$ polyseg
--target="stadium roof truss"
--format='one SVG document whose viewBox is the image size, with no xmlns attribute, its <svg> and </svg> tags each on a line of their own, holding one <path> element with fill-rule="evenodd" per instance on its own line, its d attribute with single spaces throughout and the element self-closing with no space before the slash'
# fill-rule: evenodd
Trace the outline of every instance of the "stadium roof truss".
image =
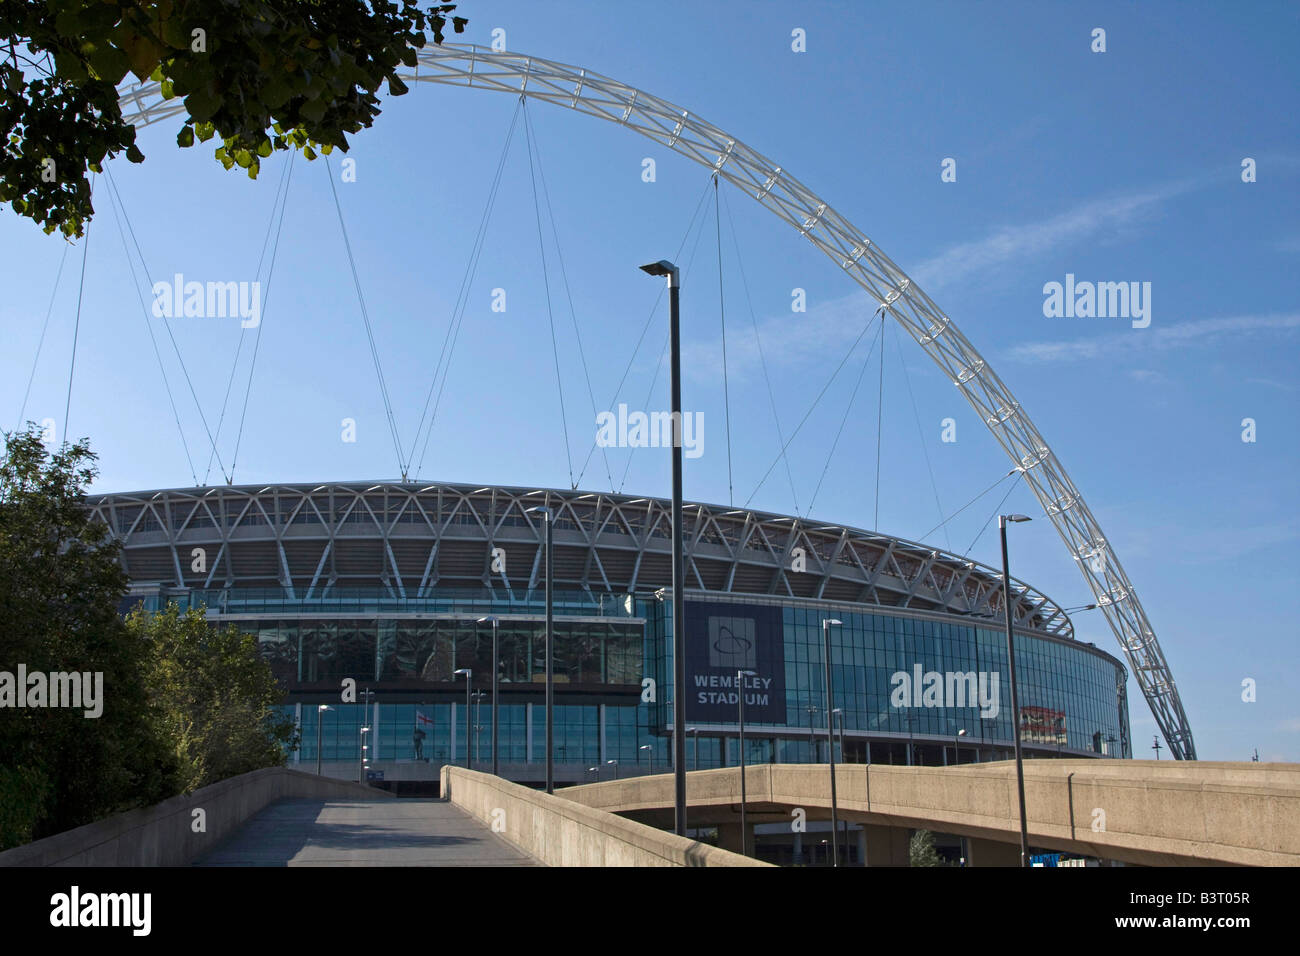
<svg viewBox="0 0 1300 956">
<path fill-rule="evenodd" d="M 133 580 L 193 588 L 276 586 L 292 600 L 314 600 L 346 586 L 380 587 L 392 598 L 425 598 L 439 585 L 532 590 L 540 585 L 543 532 L 541 519 L 529 510 L 543 504 L 555 511 L 556 583 L 592 593 L 647 592 L 669 584 L 671 505 L 660 499 L 587 492 L 399 483 L 319 485 L 234 486 L 101 495 L 89 499 L 91 511 L 123 544 L 122 565 Z M 1001 579 L 998 570 L 916 543 L 856 529 L 728 507 L 690 503 L 684 510 L 688 585 L 700 591 L 810 599 L 965 615 L 1001 626 Z M 1015 624 L 1064 639 L 1073 639 L 1072 623 L 1061 607 L 1022 581 L 1013 581 Z M 505 574 L 492 571 L 492 549 L 504 551 Z M 198 571 L 193 562 L 196 547 L 206 549 Z"/>
<path fill-rule="evenodd" d="M 551 103 L 624 126 L 708 168 L 790 224 L 857 282 L 908 332 L 962 393 L 1024 478 L 1065 543 L 1120 644 L 1174 758 L 1196 759 L 1192 734 L 1172 674 L 1135 590 L 1082 496 L 1014 396 L 947 315 L 865 235 L 788 172 L 726 132 L 667 101 L 592 71 L 524 54 L 484 50 L 475 45 L 426 46 L 413 70 L 399 71 L 405 80 L 493 90 Z M 164 100 L 156 81 L 124 88 L 121 95 L 125 118 L 139 127 L 186 111 L 180 99 Z"/>
</svg>

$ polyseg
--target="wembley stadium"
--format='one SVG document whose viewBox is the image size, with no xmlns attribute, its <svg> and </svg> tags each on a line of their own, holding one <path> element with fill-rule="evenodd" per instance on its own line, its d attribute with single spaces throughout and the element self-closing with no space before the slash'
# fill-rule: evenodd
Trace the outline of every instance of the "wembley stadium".
<svg viewBox="0 0 1300 956">
<path fill-rule="evenodd" d="M 391 482 L 161 489 L 91 496 L 87 506 L 122 544 L 121 561 L 131 583 L 126 605 L 204 607 L 209 618 L 254 634 L 284 689 L 302 741 L 290 760 L 342 776 L 358 776 L 365 741 L 368 773 L 390 786 L 433 778 L 447 761 L 490 768 L 493 625 L 498 642 L 499 756 L 501 775 L 535 784 L 545 773 L 545 578 L 543 505 L 553 514 L 554 772 L 558 785 L 665 770 L 672 756 L 671 507 L 664 499 L 566 490 Z M 832 619 L 837 761 L 938 765 L 1007 758 L 1014 744 L 1000 571 L 948 552 L 880 533 L 750 510 L 688 502 L 684 510 L 688 666 L 687 769 L 738 764 L 736 694 L 728 688 L 739 665 L 754 668 L 753 695 L 747 692 L 744 742 L 746 763 L 825 761 L 827 743 L 822 621 Z M 1125 666 L 1094 645 L 1076 640 L 1066 611 L 1032 586 L 1012 578 L 1022 738 L 1027 757 L 1131 757 Z M 340 701 L 347 679 L 356 681 L 357 703 Z"/>
</svg>

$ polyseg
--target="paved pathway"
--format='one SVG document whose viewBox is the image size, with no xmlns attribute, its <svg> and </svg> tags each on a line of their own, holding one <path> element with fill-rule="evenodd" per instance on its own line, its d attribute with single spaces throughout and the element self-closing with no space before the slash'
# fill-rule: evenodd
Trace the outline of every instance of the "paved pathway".
<svg viewBox="0 0 1300 956">
<path fill-rule="evenodd" d="M 289 799 L 276 802 L 249 819 L 232 837 L 194 864 L 202 866 L 537 866 L 538 862 L 450 803 L 438 799 L 320 800 Z"/>
</svg>

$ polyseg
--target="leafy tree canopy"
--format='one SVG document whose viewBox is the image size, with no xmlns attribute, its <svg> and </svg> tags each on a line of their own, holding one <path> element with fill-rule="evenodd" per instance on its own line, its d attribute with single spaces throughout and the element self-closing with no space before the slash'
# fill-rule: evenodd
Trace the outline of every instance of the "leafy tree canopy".
<svg viewBox="0 0 1300 956">
<path fill-rule="evenodd" d="M 441 45 L 448 22 L 458 34 L 468 21 L 451 15 L 457 4 L 441 3 L 423 10 L 415 0 L 302 0 L 287 2 L 243 0 L 0 0 L 0 200 L 49 231 L 81 236 L 94 211 L 88 174 L 101 171 L 103 162 L 123 152 L 132 163 L 145 159 L 135 142 L 135 128 L 124 122 L 116 88 L 128 76 L 159 81 L 164 97 L 181 97 L 187 114 L 176 140 L 183 148 L 218 137 L 215 157 L 227 170 L 237 165 L 255 179 L 262 160 L 276 150 L 301 148 L 308 159 L 348 145 L 347 135 L 371 126 L 380 111 L 377 92 L 384 83 L 393 96 L 408 91 L 395 70 L 413 66 L 429 35 Z"/>
<path fill-rule="evenodd" d="M 221 628 L 210 625 L 202 610 L 193 608 L 183 613 L 172 603 L 156 615 L 137 608 L 127 619 L 127 628 L 152 649 L 150 692 L 163 711 L 163 729 L 181 767 L 183 792 L 188 792 L 232 776 L 285 763 L 285 747 L 292 739 L 295 724 L 274 709 L 284 699 L 268 664 L 259 654 L 256 639 L 231 625 Z"/>
<path fill-rule="evenodd" d="M 0 713 L 0 848 L 55 833 L 131 807 L 156 802 L 176 793 L 175 764 L 160 733 L 159 713 L 146 690 L 150 648 L 127 629 L 117 610 L 126 590 L 126 579 L 118 563 L 119 547 L 84 508 L 84 489 L 95 476 L 94 456 L 85 443 L 68 445 L 51 455 L 41 443 L 39 430 L 9 433 L 0 467 L 0 670 L 16 676 L 20 664 L 30 673 L 101 674 L 100 716 L 87 718 L 84 709 L 5 706 Z"/>
</svg>

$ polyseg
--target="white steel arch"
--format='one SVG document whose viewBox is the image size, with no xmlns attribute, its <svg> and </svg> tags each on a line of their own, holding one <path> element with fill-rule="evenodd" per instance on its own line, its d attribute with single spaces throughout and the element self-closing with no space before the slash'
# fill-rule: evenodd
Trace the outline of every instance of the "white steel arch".
<svg viewBox="0 0 1300 956">
<path fill-rule="evenodd" d="M 1170 750 L 1176 759 L 1196 759 L 1193 737 L 1171 672 L 1134 588 L 1081 495 L 1009 389 L 945 313 L 866 236 L 788 172 L 726 132 L 667 101 L 592 71 L 523 54 L 485 50 L 474 45 L 443 44 L 422 50 L 415 70 L 399 71 L 405 80 L 495 90 L 547 102 L 622 125 L 707 167 L 793 226 L 882 304 L 960 390 L 1025 479 L 1074 558 L 1120 644 Z M 120 95 L 126 120 L 140 127 L 186 111 L 180 99 L 163 100 L 157 82 L 125 88 Z"/>
</svg>

